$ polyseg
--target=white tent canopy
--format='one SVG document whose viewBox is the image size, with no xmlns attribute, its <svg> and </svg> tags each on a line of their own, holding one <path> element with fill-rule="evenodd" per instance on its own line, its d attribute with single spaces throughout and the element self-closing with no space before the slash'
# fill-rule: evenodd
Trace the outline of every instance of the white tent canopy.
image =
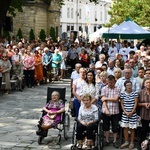
<svg viewBox="0 0 150 150">
<path fill-rule="evenodd" d="M 104 32 L 103 34 L 103 38 L 113 38 L 120 39 L 118 38 L 125 39 L 139 39 L 150 38 L 150 32 L 149 32 L 138 25 L 133 21 L 129 18 L 122 23 L 116 27 L 115 27 L 111 29 L 107 32 Z"/>
<path fill-rule="evenodd" d="M 102 27 L 102 28 L 93 33 L 89 35 L 89 39 L 90 43 L 92 41 L 98 41 L 99 38 L 102 37 L 103 33 L 107 31 L 109 29 L 105 27 Z"/>
<path fill-rule="evenodd" d="M 109 30 L 114 28 L 118 26 L 119 25 L 115 24 L 110 28 L 106 27 L 103 27 L 95 32 L 89 35 L 89 41 L 92 42 L 90 41 L 95 41 L 95 42 L 99 40 L 99 38 L 101 38 L 103 34 L 103 33 L 107 33 L 108 31 Z"/>
</svg>

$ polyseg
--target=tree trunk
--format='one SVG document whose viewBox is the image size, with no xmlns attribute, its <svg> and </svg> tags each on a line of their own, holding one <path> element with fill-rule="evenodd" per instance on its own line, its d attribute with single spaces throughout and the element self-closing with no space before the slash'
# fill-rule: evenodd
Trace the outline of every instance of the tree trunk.
<svg viewBox="0 0 150 150">
<path fill-rule="evenodd" d="M 0 0 L 0 38 L 2 35 L 2 28 L 4 25 L 6 17 L 7 12 L 11 4 L 12 0 Z"/>
</svg>

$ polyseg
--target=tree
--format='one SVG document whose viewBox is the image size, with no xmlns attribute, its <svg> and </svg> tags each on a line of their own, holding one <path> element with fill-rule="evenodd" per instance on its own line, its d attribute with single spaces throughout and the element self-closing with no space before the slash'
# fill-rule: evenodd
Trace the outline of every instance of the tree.
<svg viewBox="0 0 150 150">
<path fill-rule="evenodd" d="M 41 29 L 39 37 L 42 41 L 45 41 L 46 37 L 46 35 L 44 29 Z"/>
<path fill-rule="evenodd" d="M 18 11 L 22 11 L 22 6 L 23 0 L 1 0 L 0 3 L 0 37 L 2 33 L 2 27 L 3 27 L 5 22 L 6 16 L 7 13 L 12 14 L 10 15 L 14 16 L 16 15 L 15 11 L 18 10 Z"/>
<path fill-rule="evenodd" d="M 17 37 L 18 39 L 22 39 L 23 37 L 22 31 L 19 27 L 17 34 Z"/>
<path fill-rule="evenodd" d="M 109 12 L 108 12 L 111 17 L 110 22 L 107 26 L 111 26 L 116 23 L 117 24 L 119 24 L 125 20 L 126 20 L 127 17 L 129 17 L 133 20 L 140 25 L 144 27 L 145 26 L 149 27 L 150 25 L 150 13 L 149 4 L 149 0 L 114 0 L 114 2 Z"/>
<path fill-rule="evenodd" d="M 29 33 L 29 41 L 35 40 L 35 35 L 33 29 L 31 29 Z"/>
<path fill-rule="evenodd" d="M 54 27 L 51 27 L 50 30 L 50 36 L 51 36 L 53 41 L 56 42 L 56 33 Z"/>
</svg>

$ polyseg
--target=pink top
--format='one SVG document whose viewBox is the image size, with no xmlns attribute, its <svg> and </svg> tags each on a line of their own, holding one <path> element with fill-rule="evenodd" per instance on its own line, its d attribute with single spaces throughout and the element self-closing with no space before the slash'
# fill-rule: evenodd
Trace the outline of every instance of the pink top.
<svg viewBox="0 0 150 150">
<path fill-rule="evenodd" d="M 34 57 L 33 55 L 28 55 L 26 54 L 23 60 L 23 69 L 26 70 L 34 70 L 35 69 L 35 65 L 34 67 L 35 64 Z"/>
<path fill-rule="evenodd" d="M 73 81 L 73 85 L 77 86 L 76 87 L 76 94 L 80 96 L 82 84 L 84 83 L 84 80 L 82 80 L 79 78 Z"/>
</svg>

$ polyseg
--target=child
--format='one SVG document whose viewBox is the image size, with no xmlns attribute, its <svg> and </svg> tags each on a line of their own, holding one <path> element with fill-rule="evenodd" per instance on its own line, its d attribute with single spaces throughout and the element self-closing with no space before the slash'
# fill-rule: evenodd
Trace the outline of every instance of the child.
<svg viewBox="0 0 150 150">
<path fill-rule="evenodd" d="M 129 150 L 134 148 L 135 129 L 137 128 L 137 117 L 136 110 L 138 99 L 138 95 L 137 93 L 132 91 L 132 82 L 130 81 L 125 81 L 124 84 L 125 88 L 125 92 L 123 93 L 121 93 L 120 99 L 122 110 L 123 110 L 121 122 L 121 127 L 125 128 L 124 129 L 124 133 L 125 141 L 120 147 L 120 148 L 124 148 L 128 146 L 129 146 Z M 131 139 L 130 146 L 129 143 L 128 128 L 130 129 L 131 133 Z"/>
</svg>

